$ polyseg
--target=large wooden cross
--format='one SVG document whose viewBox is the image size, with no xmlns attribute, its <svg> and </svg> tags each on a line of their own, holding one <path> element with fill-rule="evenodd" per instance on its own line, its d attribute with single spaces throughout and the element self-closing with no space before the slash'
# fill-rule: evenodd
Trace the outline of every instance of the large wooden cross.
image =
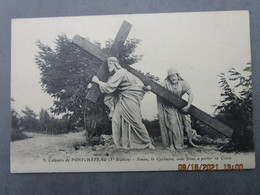
<svg viewBox="0 0 260 195">
<path fill-rule="evenodd" d="M 116 36 L 116 37 L 110 51 L 109 56 L 105 55 L 101 49 L 87 40 L 78 35 L 75 35 L 72 41 L 73 43 L 94 56 L 103 62 L 98 72 L 97 77 L 102 81 L 106 82 L 109 76 L 107 65 L 105 64 L 107 57 L 113 56 L 118 57 L 120 52 L 127 37 L 131 29 L 132 25 L 125 21 L 124 21 Z M 175 95 L 157 83 L 148 78 L 141 73 L 129 66 L 125 66 L 123 67 L 136 76 L 146 85 L 151 85 L 151 91 L 157 95 L 163 98 L 172 104 L 179 109 L 180 109 L 187 105 L 187 102 L 181 98 Z M 222 134 L 228 137 L 231 137 L 233 133 L 233 129 L 232 129 L 221 122 L 212 117 L 198 108 L 192 105 L 189 110 L 189 114 L 191 115 L 205 124 L 211 127 Z M 101 95 L 100 89 L 97 84 L 93 84 L 92 88 L 88 91 L 87 95 L 87 99 L 95 103 L 96 103 Z"/>
</svg>

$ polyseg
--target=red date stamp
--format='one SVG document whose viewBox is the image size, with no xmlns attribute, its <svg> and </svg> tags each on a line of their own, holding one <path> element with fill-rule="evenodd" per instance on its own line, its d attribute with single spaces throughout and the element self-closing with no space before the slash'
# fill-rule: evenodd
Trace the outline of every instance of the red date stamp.
<svg viewBox="0 0 260 195">
<path fill-rule="evenodd" d="M 241 171 L 243 170 L 243 164 L 225 164 L 221 167 L 220 168 L 219 164 L 179 164 L 178 166 L 178 170 L 181 171 L 212 171 L 223 170 L 228 171 L 232 170 Z"/>
</svg>

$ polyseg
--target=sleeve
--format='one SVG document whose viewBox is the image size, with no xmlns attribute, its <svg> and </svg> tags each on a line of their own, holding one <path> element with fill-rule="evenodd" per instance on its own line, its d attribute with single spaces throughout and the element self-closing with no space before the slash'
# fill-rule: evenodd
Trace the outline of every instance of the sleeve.
<svg viewBox="0 0 260 195">
<path fill-rule="evenodd" d="M 107 107 L 108 105 L 108 107 L 110 111 L 113 110 L 114 110 L 118 100 L 118 97 L 112 94 L 106 94 L 104 98 L 104 103 Z"/>
<path fill-rule="evenodd" d="M 123 78 L 123 76 L 122 71 L 117 71 L 113 76 L 109 78 L 108 82 L 105 82 L 107 83 L 101 81 L 99 84 L 99 86 L 101 93 L 108 93 L 106 94 L 113 93 L 115 91 L 121 82 Z"/>
<path fill-rule="evenodd" d="M 162 98 L 160 98 L 157 94 L 157 102 L 160 102 L 161 106 L 165 107 L 165 105 L 166 107 L 169 103 Z M 165 80 L 161 81 L 157 84 L 159 84 L 166 89 L 169 90 L 167 86 L 167 81 Z"/>
<path fill-rule="evenodd" d="M 191 88 L 189 84 L 187 83 L 189 82 L 183 81 L 182 84 L 182 88 L 183 94 L 186 93 L 188 93 L 189 94 L 191 90 Z"/>
</svg>

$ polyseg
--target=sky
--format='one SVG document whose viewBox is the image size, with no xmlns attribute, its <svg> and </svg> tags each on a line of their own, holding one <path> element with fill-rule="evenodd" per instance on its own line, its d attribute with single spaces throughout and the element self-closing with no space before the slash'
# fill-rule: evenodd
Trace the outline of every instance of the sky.
<svg viewBox="0 0 260 195">
<path fill-rule="evenodd" d="M 12 42 L 11 71 L 11 97 L 16 101 L 11 103 L 13 108 L 20 112 L 27 105 L 37 113 L 43 108 L 47 109 L 52 106 L 53 99 L 47 94 L 43 93 L 40 82 L 40 73 L 34 61 L 34 57 L 39 50 L 36 45 L 37 40 L 54 48 L 54 42 L 58 35 L 65 34 L 71 39 L 77 34 L 84 37 L 88 37 L 92 41 L 98 41 L 104 46 L 105 41 L 109 39 L 114 39 L 124 19 L 133 25 L 128 38 L 136 38 L 142 41 L 135 53 L 143 56 L 143 59 L 132 67 L 145 72 L 149 72 L 157 76 L 162 80 L 166 77 L 168 68 L 175 67 L 183 79 L 187 81 L 190 85 L 194 95 L 193 105 L 210 114 L 214 111 L 213 105 L 218 104 L 221 99 L 218 75 L 222 72 L 226 73 L 230 68 L 234 68 L 240 71 L 245 67 L 246 63 L 251 62 L 250 45 L 249 16 L 248 11 L 231 11 L 229 12 L 204 12 L 149 14 L 119 15 L 90 16 L 70 17 L 42 18 L 12 19 Z M 141 106 L 143 118 L 150 119 L 154 119 L 157 113 L 156 96 L 150 92 L 146 94 Z"/>
</svg>

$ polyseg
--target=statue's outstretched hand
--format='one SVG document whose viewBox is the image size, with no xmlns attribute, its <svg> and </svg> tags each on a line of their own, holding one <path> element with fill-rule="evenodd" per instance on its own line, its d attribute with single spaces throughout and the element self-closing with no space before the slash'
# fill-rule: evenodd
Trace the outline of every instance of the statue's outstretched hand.
<svg viewBox="0 0 260 195">
<path fill-rule="evenodd" d="M 92 82 L 97 83 L 98 85 L 99 81 L 99 80 L 97 76 L 95 76 L 92 78 Z"/>
<path fill-rule="evenodd" d="M 148 91 L 151 91 L 151 87 L 152 86 L 148 85 L 146 87 Z"/>
<path fill-rule="evenodd" d="M 182 108 L 182 111 L 186 113 L 188 112 L 190 107 L 188 106 L 186 106 Z"/>
<path fill-rule="evenodd" d="M 145 87 L 144 85 L 143 90 L 147 92 L 147 91 L 151 91 L 151 86 L 149 85 L 146 86 Z"/>
<path fill-rule="evenodd" d="M 89 83 L 87 87 L 88 87 L 89 90 L 92 86 L 92 83 Z"/>
</svg>

